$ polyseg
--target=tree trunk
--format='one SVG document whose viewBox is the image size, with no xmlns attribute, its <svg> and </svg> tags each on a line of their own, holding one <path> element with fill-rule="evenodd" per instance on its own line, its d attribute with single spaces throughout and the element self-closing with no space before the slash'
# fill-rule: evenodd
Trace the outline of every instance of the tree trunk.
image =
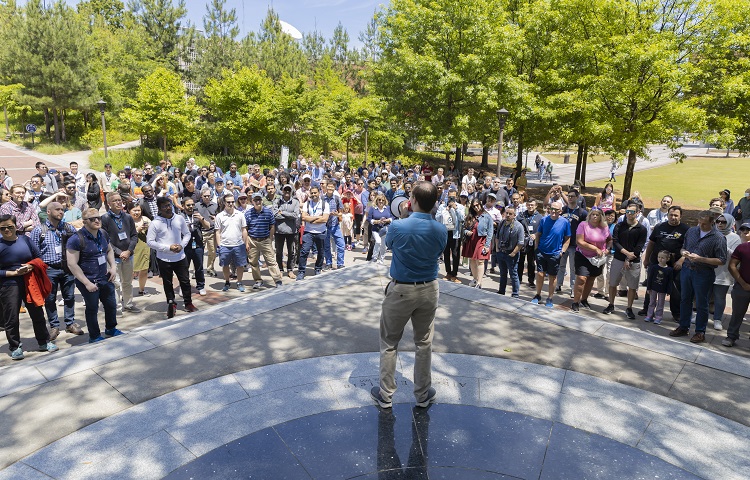
<svg viewBox="0 0 750 480">
<path fill-rule="evenodd" d="M 626 172 L 623 188 L 622 197 L 623 201 L 629 199 L 630 197 L 635 164 L 637 159 L 636 152 L 632 149 L 628 151 L 628 156 Z"/>
<path fill-rule="evenodd" d="M 168 135 L 164 134 L 163 139 L 163 158 L 166 162 L 168 160 L 167 153 L 167 136 Z"/>
<path fill-rule="evenodd" d="M 348 136 L 346 143 L 346 157 L 348 163 L 349 161 L 349 155 L 350 143 L 350 139 Z M 275 148 L 275 143 L 274 145 L 274 150 Z"/>
<path fill-rule="evenodd" d="M 488 159 L 489 155 L 489 146 L 487 145 L 483 145 L 482 150 L 482 154 L 481 169 L 488 169 L 489 167 Z"/>
<path fill-rule="evenodd" d="M 589 146 L 585 143 L 584 146 L 582 164 L 580 180 L 582 185 L 581 190 L 585 192 L 586 184 L 586 176 L 587 162 Z"/>
<path fill-rule="evenodd" d="M 7 112 L 7 106 L 4 106 L 4 117 L 6 130 L 6 134 L 9 138 L 10 134 L 9 127 L 9 122 Z"/>
<path fill-rule="evenodd" d="M 60 113 L 61 129 L 61 138 L 63 142 L 66 142 L 67 140 L 65 124 L 65 110 L 61 109 Z"/>
<path fill-rule="evenodd" d="M 141 160 L 145 165 L 145 150 L 143 134 L 141 133 L 140 135 L 139 133 L 140 141 Z"/>
<path fill-rule="evenodd" d="M 575 173 L 574 180 L 580 180 L 582 167 L 583 153 L 584 147 L 583 143 L 577 143 L 577 151 L 576 168 Z"/>
<path fill-rule="evenodd" d="M 523 167 L 523 150 L 524 146 L 523 137 L 524 125 L 522 122 L 519 126 L 517 141 L 517 154 L 515 172 L 514 178 L 518 178 L 521 174 Z"/>
<path fill-rule="evenodd" d="M 455 153 L 454 164 L 457 165 L 461 162 L 462 154 L 462 146 L 461 144 L 457 144 L 455 149 Z M 445 172 L 448 172 L 450 169 L 450 161 L 447 161 L 445 167 Z"/>
<path fill-rule="evenodd" d="M 58 112 L 57 108 L 53 108 L 53 112 L 54 128 L 55 132 L 54 133 L 54 141 L 56 145 L 60 145 L 60 136 L 59 119 Z"/>
<path fill-rule="evenodd" d="M 50 127 L 51 129 L 50 120 L 49 110 L 46 106 L 44 109 L 45 125 L 46 135 L 48 139 L 50 138 L 51 134 Z"/>
</svg>

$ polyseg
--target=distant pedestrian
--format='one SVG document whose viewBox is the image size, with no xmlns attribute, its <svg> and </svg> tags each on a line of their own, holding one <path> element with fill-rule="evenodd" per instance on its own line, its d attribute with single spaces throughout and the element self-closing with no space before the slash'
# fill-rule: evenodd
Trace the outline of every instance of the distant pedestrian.
<svg viewBox="0 0 750 480">
<path fill-rule="evenodd" d="M 616 161 L 612 161 L 612 162 L 610 170 L 610 176 L 609 181 L 614 182 L 616 182 L 615 174 L 618 169 L 618 165 Z"/>
</svg>

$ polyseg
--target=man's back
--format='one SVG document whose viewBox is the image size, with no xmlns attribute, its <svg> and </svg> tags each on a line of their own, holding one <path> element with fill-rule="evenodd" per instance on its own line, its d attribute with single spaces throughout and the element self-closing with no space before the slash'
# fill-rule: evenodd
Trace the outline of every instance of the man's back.
<svg viewBox="0 0 750 480">
<path fill-rule="evenodd" d="M 392 260 L 390 270 L 391 277 L 399 281 L 408 282 L 429 281 L 437 278 L 438 270 L 438 259 L 444 250 L 447 240 L 447 228 L 435 220 L 428 214 L 421 213 L 414 213 L 408 218 L 394 222 L 390 225 L 385 244 L 392 250 Z"/>
</svg>

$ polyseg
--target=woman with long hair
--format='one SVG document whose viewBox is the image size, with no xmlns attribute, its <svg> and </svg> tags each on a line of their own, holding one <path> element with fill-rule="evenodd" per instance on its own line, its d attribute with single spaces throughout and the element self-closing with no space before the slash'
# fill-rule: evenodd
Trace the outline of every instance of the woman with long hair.
<svg viewBox="0 0 750 480">
<path fill-rule="evenodd" d="M 464 223 L 464 232 L 466 240 L 462 252 L 462 256 L 469 259 L 469 265 L 473 280 L 470 282 L 470 286 L 476 288 L 481 288 L 481 282 L 484 275 L 484 262 L 490 258 L 490 247 L 493 234 L 493 221 L 491 216 L 484 209 L 481 203 L 478 199 L 473 199 L 470 204 L 470 207 Z"/>
<path fill-rule="evenodd" d="M 613 187 L 612 183 L 607 183 L 601 192 L 596 197 L 594 206 L 598 208 L 602 211 L 613 209 L 616 204 L 616 198 Z"/>
<path fill-rule="evenodd" d="M 103 201 L 102 202 L 101 191 L 99 185 L 98 180 L 95 174 L 90 172 L 86 176 L 87 187 L 86 194 L 87 202 L 89 208 L 94 208 L 98 210 L 101 208 Z"/>
<path fill-rule="evenodd" d="M 588 298 L 596 278 L 602 274 L 606 259 L 607 250 L 611 244 L 612 240 L 606 218 L 600 209 L 594 208 L 589 213 L 585 221 L 580 222 L 576 231 L 576 245 L 574 261 L 576 278 L 574 288 L 574 301 L 571 307 L 572 311 L 579 311 L 579 305 L 590 309 Z"/>
</svg>

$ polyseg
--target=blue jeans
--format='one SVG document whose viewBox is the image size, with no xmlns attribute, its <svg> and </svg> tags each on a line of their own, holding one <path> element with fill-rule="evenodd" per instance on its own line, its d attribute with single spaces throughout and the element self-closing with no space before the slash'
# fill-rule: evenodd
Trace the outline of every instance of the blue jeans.
<svg viewBox="0 0 750 480">
<path fill-rule="evenodd" d="M 695 300 L 697 310 L 695 332 L 705 333 L 709 314 L 709 299 L 711 292 L 711 288 L 715 279 L 715 273 L 713 269 L 709 270 L 699 270 L 684 268 L 681 271 L 681 293 L 680 316 L 680 327 L 689 330 L 691 322 L 693 298 Z"/>
<path fill-rule="evenodd" d="M 204 254 L 204 247 L 196 247 L 194 250 L 189 244 L 188 248 L 185 248 L 186 261 L 188 266 L 192 262 L 195 273 L 196 287 L 199 290 L 205 288 L 205 276 L 203 264 Z"/>
<path fill-rule="evenodd" d="M 498 292 L 504 296 L 507 284 L 508 274 L 510 275 L 512 290 L 512 297 L 519 297 L 520 281 L 518 274 L 518 266 L 519 254 L 517 254 L 513 257 L 506 253 L 502 252 L 496 252 L 495 255 L 500 271 L 500 284 Z"/>
<path fill-rule="evenodd" d="M 317 256 L 315 266 L 315 274 L 319 273 L 322 269 L 324 262 L 323 250 L 324 246 L 324 238 L 327 233 L 313 233 L 305 231 L 303 237 L 303 241 L 299 256 L 298 273 L 304 275 L 306 269 L 307 259 L 313 246 L 317 247 Z"/>
<path fill-rule="evenodd" d="M 64 302 L 64 321 L 66 325 L 71 325 L 74 321 L 75 293 L 75 277 L 70 274 L 66 274 L 63 270 L 50 267 L 47 270 L 47 275 L 51 283 L 52 288 L 45 302 L 45 308 L 49 324 L 53 328 L 60 328 L 60 323 L 57 310 L 56 297 L 58 288 L 60 288 Z"/>
<path fill-rule="evenodd" d="M 327 226 L 327 232 L 324 241 L 324 252 L 326 265 L 331 266 L 332 262 L 331 243 L 330 239 L 333 237 L 336 247 L 337 267 L 344 267 L 345 244 L 343 235 L 341 229 L 340 224 L 336 224 L 335 226 Z"/>
<path fill-rule="evenodd" d="M 97 284 L 98 290 L 90 293 L 81 281 L 76 280 L 75 282 L 85 302 L 85 314 L 87 327 L 90 339 L 95 339 L 101 335 L 101 331 L 98 322 L 98 303 L 101 302 L 105 313 L 105 329 L 108 330 L 114 329 L 117 325 L 116 314 L 117 302 L 114 283 L 108 281 Z"/>
</svg>

